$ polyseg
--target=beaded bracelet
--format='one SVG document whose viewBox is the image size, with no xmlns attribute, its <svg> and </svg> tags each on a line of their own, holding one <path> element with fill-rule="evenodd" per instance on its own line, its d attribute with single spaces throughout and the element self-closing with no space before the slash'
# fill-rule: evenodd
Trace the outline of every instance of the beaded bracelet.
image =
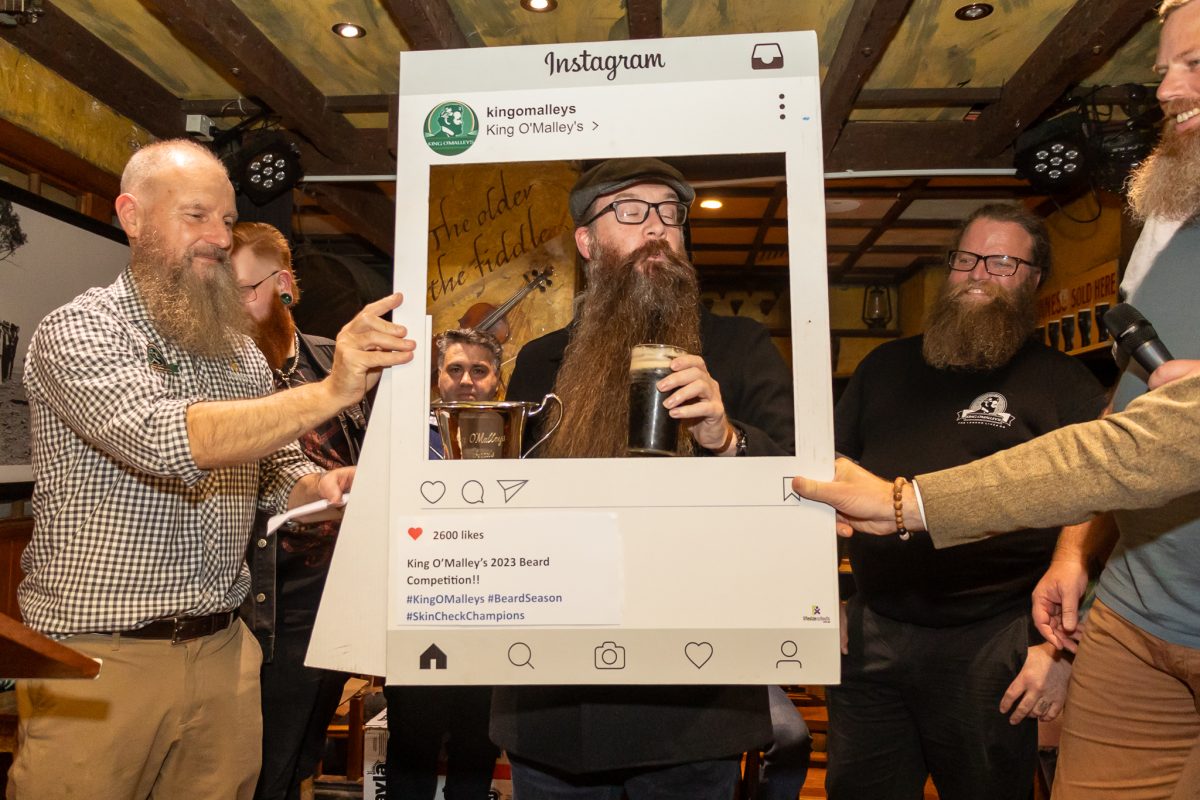
<svg viewBox="0 0 1200 800">
<path fill-rule="evenodd" d="M 898 477 L 894 480 L 893 487 L 893 501 L 897 531 L 900 539 L 906 541 L 911 538 L 911 532 L 907 530 L 904 524 L 903 511 L 903 489 L 908 480 L 903 477 Z"/>
</svg>

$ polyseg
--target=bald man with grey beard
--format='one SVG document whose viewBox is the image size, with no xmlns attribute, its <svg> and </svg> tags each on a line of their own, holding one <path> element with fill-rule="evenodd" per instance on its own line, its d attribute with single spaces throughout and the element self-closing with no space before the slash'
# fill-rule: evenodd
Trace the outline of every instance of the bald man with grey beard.
<svg viewBox="0 0 1200 800">
<path fill-rule="evenodd" d="M 381 319 L 402 300 L 396 294 L 368 306 L 342 329 L 329 378 L 273 395 L 270 370 L 245 331 L 243 311 L 228 257 L 237 204 L 226 171 L 211 152 L 189 140 L 157 142 L 138 151 L 128 163 L 114 208 L 130 242 L 130 265 L 110 286 L 89 291 L 45 317 L 32 337 L 25 375 L 32 427 L 34 533 L 21 561 L 26 576 L 18 590 L 22 616 L 32 628 L 104 663 L 96 681 L 19 681 L 18 751 L 9 775 L 8 798 L 251 797 L 260 768 L 259 647 L 235 613 L 250 584 L 244 554 L 255 509 L 278 511 L 319 500 L 338 503 L 353 481 L 353 468 L 323 470 L 304 458 L 294 439 L 362 399 L 382 369 L 411 361 L 414 344 L 403 327 Z"/>
</svg>

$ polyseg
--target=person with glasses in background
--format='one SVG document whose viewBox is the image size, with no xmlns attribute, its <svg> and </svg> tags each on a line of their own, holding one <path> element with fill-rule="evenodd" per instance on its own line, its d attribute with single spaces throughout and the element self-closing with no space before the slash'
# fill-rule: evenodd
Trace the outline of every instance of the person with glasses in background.
<svg viewBox="0 0 1200 800">
<path fill-rule="evenodd" d="M 675 168 L 654 158 L 606 160 L 583 174 L 570 193 L 569 208 L 576 226 L 575 243 L 585 262 L 586 288 L 577 299 L 575 318 L 569 326 L 528 343 L 520 350 L 506 398 L 538 401 L 552 390 L 563 400 L 564 420 L 540 451 L 544 457 L 622 457 L 628 454 L 628 371 L 632 346 L 652 342 L 674 345 L 687 353 L 670 362 L 674 373 L 660 382 L 671 415 L 684 423 L 677 444 L 678 455 L 724 457 L 791 454 L 794 448 L 791 375 L 763 325 L 749 319 L 711 315 L 700 303 L 696 271 L 686 257 L 684 227 L 695 192 Z M 493 697 L 491 735 L 509 753 L 517 798 L 628 798 L 688 797 L 729 800 L 738 781 L 740 754 L 773 740 L 766 687 L 744 686 L 498 686 Z"/>
<path fill-rule="evenodd" d="M 263 758 L 255 800 L 300 800 L 302 782 L 313 774 L 324 753 L 326 730 L 338 704 L 348 675 L 303 665 L 340 525 L 338 519 L 307 523 L 289 521 L 272 534 L 266 533 L 267 513 L 257 514 L 247 552 L 252 584 L 240 613 L 262 647 L 261 683 L 263 728 Z M 250 321 L 249 333 L 272 370 L 276 392 L 322 380 L 332 369 L 335 341 L 299 332 L 291 314 L 302 296 L 293 272 L 290 246 L 280 231 L 267 223 L 249 222 L 234 226 L 231 261 L 244 309 Z M 369 399 L 364 398 L 298 438 L 306 458 L 326 469 L 357 464 L 370 409 Z"/>
<path fill-rule="evenodd" d="M 857 591 L 844 608 L 842 682 L 828 692 L 830 721 L 827 790 L 832 800 L 919 800 L 929 774 L 944 800 L 1023 800 L 1029 793 L 1037 755 L 1037 720 L 1052 721 L 1063 709 L 1070 672 L 1069 655 L 1043 640 L 1032 623 L 1030 594 L 1049 565 L 1060 529 L 1042 527 L 949 550 L 936 550 L 927 534 L 899 537 L 854 537 L 847 543 Z M 1036 324 L 1035 292 L 1051 268 L 1050 244 L 1043 221 L 1018 206 L 990 203 L 968 216 L 948 257 L 948 276 L 927 317 L 924 334 L 881 344 L 860 363 L 835 409 L 836 450 L 882 476 L 909 475 L 956 465 L 1010 447 L 1060 427 L 1097 418 L 1105 402 L 1103 388 L 1084 365 L 1030 337 Z M 1064 540 L 1080 534 L 1079 529 L 1065 529 Z"/>
</svg>

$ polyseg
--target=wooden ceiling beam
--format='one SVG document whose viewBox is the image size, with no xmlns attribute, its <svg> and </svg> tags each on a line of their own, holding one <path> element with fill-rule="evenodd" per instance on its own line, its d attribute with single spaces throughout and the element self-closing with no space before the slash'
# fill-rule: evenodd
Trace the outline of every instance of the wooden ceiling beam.
<svg viewBox="0 0 1200 800">
<path fill-rule="evenodd" d="M 178 98 L 53 4 L 47 2 L 37 23 L 12 27 L 0 26 L 0 37 L 109 107 L 162 139 L 184 135 L 185 114 L 180 109 Z"/>
<path fill-rule="evenodd" d="M 998 102 L 1002 95 L 1002 89 L 995 87 L 948 87 L 944 88 L 875 89 L 863 89 L 859 94 L 854 104 L 855 109 L 927 108 L 962 107 Z"/>
<path fill-rule="evenodd" d="M 985 186 L 971 185 L 973 186 L 929 186 L 922 194 L 922 199 L 978 199 L 1044 197 L 1046 193 L 1038 191 L 1027 185 L 1007 185 Z M 850 187 L 828 186 L 826 190 L 826 197 L 896 197 L 903 188 L 887 187 Z"/>
<path fill-rule="evenodd" d="M 432 50 L 464 48 L 469 46 L 467 38 L 455 19 L 447 0 L 383 0 L 383 4 L 405 39 L 413 50 Z"/>
<path fill-rule="evenodd" d="M 845 245 L 829 244 L 826 248 L 829 253 L 854 253 L 860 256 L 864 254 L 869 250 L 869 254 L 904 255 L 930 255 L 940 252 L 946 248 L 940 243 L 934 243 L 923 245 L 884 245 L 872 244 L 866 245 L 865 240 L 856 245 Z M 872 242 L 877 240 L 879 236 L 873 236 Z"/>
<path fill-rule="evenodd" d="M 203 4 L 190 0 L 144 0 L 147 4 L 161 12 L 169 26 L 193 51 L 231 73 L 246 95 L 261 98 L 274 112 L 282 117 L 286 126 L 306 137 L 321 151 L 332 158 L 350 161 L 356 154 L 351 141 L 356 129 L 340 114 L 329 109 L 324 95 L 273 43 L 267 34 L 258 29 L 233 0 L 207 0 Z"/>
<path fill-rule="evenodd" d="M 854 106 L 859 93 L 879 62 L 907 12 L 912 0 L 854 0 L 821 88 L 822 118 L 824 153 L 827 159 L 834 148 Z"/>
<path fill-rule="evenodd" d="M 781 205 L 786 199 L 786 182 L 781 181 L 776 186 L 772 196 L 764 210 L 761 223 L 758 227 L 753 241 L 746 255 L 745 267 L 753 267 L 756 263 L 759 255 L 764 248 L 766 238 L 770 230 L 772 221 L 774 221 Z"/>
<path fill-rule="evenodd" d="M 301 156 L 301 165 L 306 175 L 338 176 L 373 175 L 394 175 L 396 171 L 396 159 L 390 152 L 393 142 L 386 129 L 354 129 L 350 142 L 355 153 L 352 159 L 329 159 L 306 141 L 297 141 Z"/>
<path fill-rule="evenodd" d="M 1010 147 L 1020 133 L 1029 127 L 1074 85 L 1100 68 L 1124 42 L 1153 15 L 1153 4 L 1147 0 L 1078 0 L 1005 85 L 1002 99 L 983 111 L 975 122 L 980 131 L 976 153 L 982 157 L 995 156 Z"/>
<path fill-rule="evenodd" d="M 910 186 L 899 194 L 891 207 L 877 222 L 875 227 L 856 245 L 852 247 L 849 253 L 836 268 L 830 271 L 830 281 L 842 280 L 846 275 L 868 251 L 872 253 L 904 253 L 927 254 L 931 248 L 922 246 L 893 245 L 889 246 L 876 245 L 877 241 L 904 212 L 914 200 L 918 199 L 928 184 L 929 179 L 917 179 Z M 838 252 L 837 246 L 826 246 L 830 252 Z"/>
<path fill-rule="evenodd" d="M 394 255 L 394 221 L 395 207 L 391 200 L 373 184 L 345 184 L 313 183 L 305 185 L 303 191 L 314 198 L 335 217 L 351 227 L 353 231 L 389 257 Z"/>
<path fill-rule="evenodd" d="M 630 39 L 638 39 L 661 38 L 663 34 L 662 21 L 662 0 L 626 0 L 626 15 L 628 23 Z"/>
<path fill-rule="evenodd" d="M 8 162 L 22 171 L 41 173 L 58 181 L 64 182 L 72 188 L 97 195 L 110 202 L 120 194 L 118 176 L 110 174 L 79 157 L 5 120 L 0 119 L 0 162 Z"/>
<path fill-rule="evenodd" d="M 964 107 L 978 105 L 988 105 L 999 102 L 1005 94 L 1005 89 L 998 87 L 948 87 L 941 88 L 885 89 L 862 89 L 855 103 L 855 109 L 929 108 Z M 1120 105 L 1129 101 L 1128 84 L 1115 86 L 1077 87 L 1072 92 L 1073 96 L 1090 98 L 1099 104 Z M 1137 84 L 1145 87 L 1149 93 L 1153 93 L 1153 84 Z"/>
<path fill-rule="evenodd" d="M 228 98 L 226 99 L 209 99 L 183 100 L 180 104 L 184 112 L 190 114 L 204 114 L 211 117 L 234 116 L 252 116 L 263 110 L 252 100 L 245 98 Z M 395 96 L 391 94 L 361 94 L 359 95 L 330 95 L 325 97 L 328 110 L 340 113 L 387 113 L 389 100 Z"/>
<path fill-rule="evenodd" d="M 1012 168 L 1012 156 L 1008 151 L 983 157 L 978 153 L 977 136 L 981 122 L 939 122 L 851 122 L 846 124 L 832 152 L 826 155 L 825 167 L 828 172 L 894 170 Z"/>
<path fill-rule="evenodd" d="M 961 107 L 999 102 L 1004 92 L 1001 87 L 951 87 L 947 88 L 886 89 L 862 89 L 855 103 L 855 109 L 924 108 Z M 244 98 L 182 100 L 180 104 L 185 114 L 205 114 L 212 117 L 232 115 L 249 116 L 261 110 L 254 102 Z M 386 113 L 396 94 L 327 95 L 327 108 L 342 113 Z M 1118 105 L 1129 101 L 1126 85 L 1115 86 L 1091 87 L 1080 86 L 1072 92 L 1075 96 L 1090 96 L 1096 103 Z M 782 164 L 782 158 L 771 154 L 755 155 L 749 157 L 754 160 Z M 709 158 L 677 157 L 672 162 L 695 160 L 702 168 Z M 1153 85 L 1140 83 L 1152 93 Z"/>
<path fill-rule="evenodd" d="M 785 227 L 787 223 L 786 219 L 769 219 L 757 217 L 749 218 L 702 218 L 690 215 L 688 222 L 689 226 L 694 229 L 735 228 L 756 228 L 761 225 L 778 228 Z"/>
</svg>

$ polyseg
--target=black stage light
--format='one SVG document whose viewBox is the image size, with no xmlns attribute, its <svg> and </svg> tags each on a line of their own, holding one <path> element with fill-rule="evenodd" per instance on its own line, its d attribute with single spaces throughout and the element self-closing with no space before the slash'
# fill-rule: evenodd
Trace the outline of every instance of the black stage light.
<svg viewBox="0 0 1200 800">
<path fill-rule="evenodd" d="M 1138 84 L 1127 84 L 1122 87 L 1126 95 L 1125 102 L 1118 103 L 1126 118 L 1122 120 L 1111 120 L 1112 113 L 1105 119 L 1097 109 L 1092 108 L 1091 140 L 1095 153 L 1095 180 L 1098 186 L 1115 193 L 1123 193 L 1127 178 L 1152 151 L 1158 139 L 1158 125 L 1163 117 L 1162 111 L 1149 87 Z"/>
<path fill-rule="evenodd" d="M 1020 175 L 1036 189 L 1053 194 L 1067 194 L 1088 186 L 1090 168 L 1087 139 L 1082 113 L 1072 111 L 1029 129 L 1018 137 L 1014 146 L 1014 165 Z"/>
<path fill-rule="evenodd" d="M 303 177 L 298 147 L 277 130 L 245 136 L 242 146 L 224 159 L 236 189 L 258 205 L 263 205 L 294 188 Z"/>
<path fill-rule="evenodd" d="M 4 0 L 0 7 L 0 27 L 13 27 L 19 24 L 32 24 L 37 22 L 40 16 L 44 11 L 42 0 Z"/>
</svg>

